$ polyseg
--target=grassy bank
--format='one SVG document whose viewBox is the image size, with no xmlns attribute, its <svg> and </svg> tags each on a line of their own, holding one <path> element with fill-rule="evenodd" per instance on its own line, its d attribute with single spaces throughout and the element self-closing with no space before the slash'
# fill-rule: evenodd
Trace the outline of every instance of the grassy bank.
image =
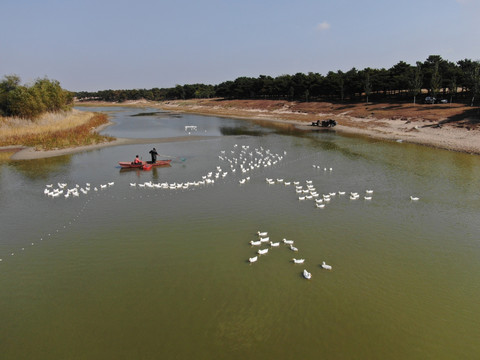
<svg viewBox="0 0 480 360">
<path fill-rule="evenodd" d="M 108 123 L 108 115 L 74 110 L 69 112 L 53 113 L 44 114 L 41 118 L 34 121 L 16 118 L 0 118 L 0 146 L 13 146 L 15 145 L 33 147 L 38 150 L 48 150 L 82 146 L 96 144 L 115 140 L 111 137 L 98 134 L 95 129 L 104 124 Z"/>
</svg>

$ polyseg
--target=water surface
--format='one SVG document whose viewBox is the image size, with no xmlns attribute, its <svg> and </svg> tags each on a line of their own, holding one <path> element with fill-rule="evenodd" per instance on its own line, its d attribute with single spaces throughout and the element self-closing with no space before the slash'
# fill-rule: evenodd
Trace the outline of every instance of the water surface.
<svg viewBox="0 0 480 360">
<path fill-rule="evenodd" d="M 479 259 L 480 162 L 479 157 L 418 146 L 340 136 L 334 132 L 306 134 L 268 128 L 246 121 L 189 115 L 180 117 L 129 116 L 147 110 L 111 108 L 115 124 L 104 132 L 120 137 L 143 137 L 184 136 L 184 125 L 197 125 L 199 135 L 219 135 L 209 140 L 114 147 L 50 159 L 3 163 L 0 167 L 0 259 L 0 348 L 3 359 L 151 359 L 164 358 L 187 359 L 237 358 L 262 359 L 296 358 L 313 359 L 426 359 L 476 358 L 480 352 Z M 276 164 L 242 173 L 239 168 L 232 174 L 228 159 L 238 158 L 244 145 L 248 153 L 261 148 L 284 158 Z M 152 145 L 165 157 L 173 158 L 171 166 L 148 171 L 122 171 L 115 165 L 139 153 L 146 157 Z M 267 185 L 266 178 L 298 181 L 305 187 L 309 179 L 320 194 L 338 192 L 324 209 L 315 208 L 313 200 L 299 201 L 294 185 Z M 254 264 L 247 263 L 258 248 L 248 245 L 258 230 L 268 231 L 271 240 L 294 239 L 298 254 L 283 246 L 271 249 Z M 90 182 L 92 191 L 77 198 L 50 198 L 43 193 L 46 185 L 60 182 L 83 187 Z M 209 173 L 220 172 L 229 172 L 215 179 L 215 183 L 174 190 L 132 187 L 130 183 L 182 183 L 199 181 Z M 301 276 L 304 267 L 313 274 L 309 282 Z M 293 265 L 291 258 L 306 258 L 305 265 Z M 370 201 L 362 199 L 367 189 L 375 190 Z M 333 266 L 332 272 L 321 269 L 322 260 Z M 350 200 L 348 193 L 359 192 L 360 200 Z M 100 184 L 115 183 L 100 191 Z M 410 194 L 421 198 L 411 202 Z M 241 186 L 240 179 L 251 178 Z"/>
</svg>

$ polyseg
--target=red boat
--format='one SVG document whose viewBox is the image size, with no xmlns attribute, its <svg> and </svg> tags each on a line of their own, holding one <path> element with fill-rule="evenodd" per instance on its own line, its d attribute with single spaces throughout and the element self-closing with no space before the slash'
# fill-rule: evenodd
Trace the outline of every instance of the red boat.
<svg viewBox="0 0 480 360">
<path fill-rule="evenodd" d="M 170 165 L 171 159 L 167 160 L 158 160 L 154 163 L 147 162 L 143 161 L 141 163 L 127 162 L 118 162 L 122 169 L 123 168 L 138 168 L 144 170 L 149 170 L 154 166 L 161 166 Z"/>
</svg>

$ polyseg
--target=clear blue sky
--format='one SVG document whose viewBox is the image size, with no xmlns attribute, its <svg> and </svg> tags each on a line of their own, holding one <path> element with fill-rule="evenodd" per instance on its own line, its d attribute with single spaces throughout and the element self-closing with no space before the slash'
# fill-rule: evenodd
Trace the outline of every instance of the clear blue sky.
<svg viewBox="0 0 480 360">
<path fill-rule="evenodd" d="M 434 54 L 455 62 L 465 58 L 476 60 L 480 58 L 480 27 L 477 22 L 480 15 L 480 0 L 205 0 L 4 0 L 0 0 L 0 76 L 16 74 L 26 83 L 45 76 L 59 81 L 63 87 L 71 91 L 165 87 L 195 83 L 216 84 L 242 76 L 269 75 L 273 77 L 285 74 L 316 72 L 324 75 L 329 71 L 371 68 L 389 68 L 401 60 L 414 64 Z"/>
</svg>

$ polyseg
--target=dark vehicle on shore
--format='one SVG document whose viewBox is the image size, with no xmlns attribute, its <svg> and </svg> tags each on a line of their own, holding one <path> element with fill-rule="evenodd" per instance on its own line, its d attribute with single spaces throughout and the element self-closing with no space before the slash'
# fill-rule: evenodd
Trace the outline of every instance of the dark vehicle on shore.
<svg viewBox="0 0 480 360">
<path fill-rule="evenodd" d="M 317 120 L 316 122 L 312 122 L 311 126 L 328 127 L 333 127 L 337 125 L 337 123 L 335 120 L 331 119 L 327 120 L 322 120 L 324 121 Z"/>
</svg>

